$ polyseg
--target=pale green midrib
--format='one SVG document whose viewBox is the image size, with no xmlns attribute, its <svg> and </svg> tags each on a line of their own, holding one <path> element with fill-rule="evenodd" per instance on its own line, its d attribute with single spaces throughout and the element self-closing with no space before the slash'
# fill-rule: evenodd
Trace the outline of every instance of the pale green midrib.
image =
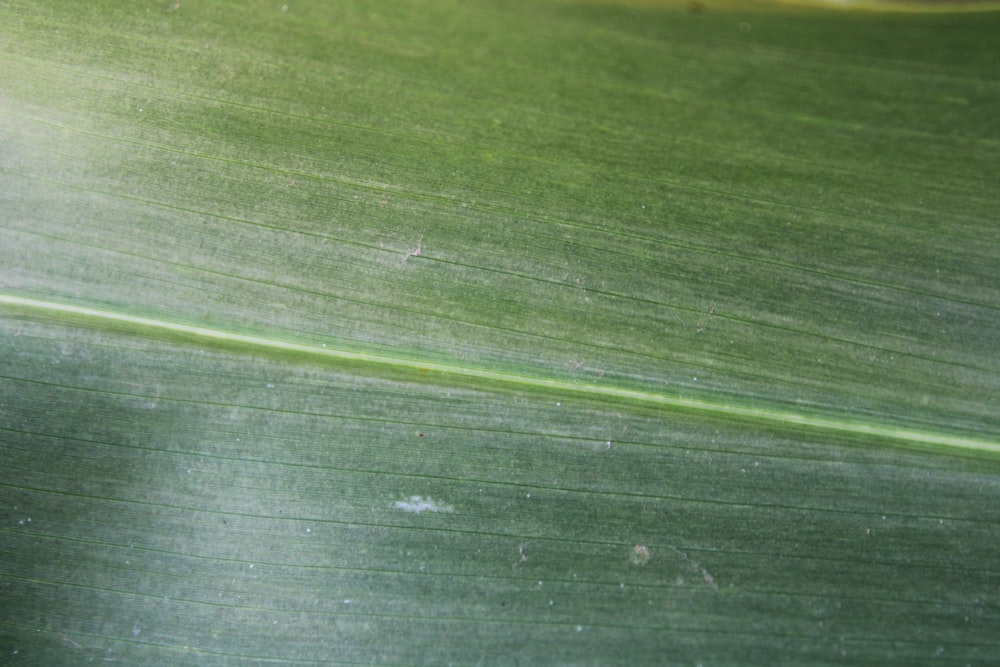
<svg viewBox="0 0 1000 667">
<path fill-rule="evenodd" d="M 333 360 L 367 363 L 419 371 L 432 371 L 455 376 L 599 397 L 628 400 L 737 418 L 750 419 L 783 425 L 892 439 L 914 444 L 942 446 L 1000 453 L 1000 441 L 896 426 L 864 423 L 819 415 L 791 412 L 786 410 L 743 406 L 718 401 L 674 396 L 638 389 L 581 383 L 553 378 L 536 377 L 467 366 L 416 360 L 388 355 L 338 349 L 309 344 L 287 341 L 87 307 L 47 301 L 0 293 L 0 304 L 55 315 L 70 315 L 207 339 L 240 344 L 276 351 L 300 353 Z"/>
</svg>

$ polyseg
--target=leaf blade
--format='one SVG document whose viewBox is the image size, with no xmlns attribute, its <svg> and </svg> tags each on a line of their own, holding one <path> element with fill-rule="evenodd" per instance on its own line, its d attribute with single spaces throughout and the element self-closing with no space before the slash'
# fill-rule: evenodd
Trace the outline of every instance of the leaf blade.
<svg viewBox="0 0 1000 667">
<path fill-rule="evenodd" d="M 735 662 L 781 663 L 991 661 L 996 655 L 996 459 L 988 455 L 949 457 L 892 446 L 930 434 L 996 447 L 997 415 L 996 153 L 994 15 L 876 18 L 764 6 L 704 12 L 492 3 L 458 12 L 456 4 L 326 5 L 140 8 L 100 2 L 5 9 L 4 90 L 0 255 L 5 353 L 0 361 L 3 525 L 4 647 L 53 664 L 108 657 L 134 662 L 487 663 Z"/>
</svg>

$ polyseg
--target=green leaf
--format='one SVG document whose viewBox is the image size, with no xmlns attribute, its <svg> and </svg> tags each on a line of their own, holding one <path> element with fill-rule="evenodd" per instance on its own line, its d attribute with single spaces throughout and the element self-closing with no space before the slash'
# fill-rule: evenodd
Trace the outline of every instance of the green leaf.
<svg viewBox="0 0 1000 667">
<path fill-rule="evenodd" d="M 0 652 L 11 665 L 118 661 L 129 664 L 993 664 L 1000 656 L 1000 502 L 1000 297 L 998 13 L 884 14 L 756 3 L 367 2 L 118 2 L 0 4 Z"/>
</svg>

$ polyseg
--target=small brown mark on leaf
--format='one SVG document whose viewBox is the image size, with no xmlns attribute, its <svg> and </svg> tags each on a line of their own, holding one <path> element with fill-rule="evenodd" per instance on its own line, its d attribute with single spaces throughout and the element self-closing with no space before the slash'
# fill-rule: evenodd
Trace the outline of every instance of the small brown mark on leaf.
<svg viewBox="0 0 1000 667">
<path fill-rule="evenodd" d="M 408 261 L 412 257 L 419 257 L 422 252 L 422 238 L 421 238 L 416 249 L 409 251 L 403 259 L 402 262 L 404 263 Z"/>
</svg>

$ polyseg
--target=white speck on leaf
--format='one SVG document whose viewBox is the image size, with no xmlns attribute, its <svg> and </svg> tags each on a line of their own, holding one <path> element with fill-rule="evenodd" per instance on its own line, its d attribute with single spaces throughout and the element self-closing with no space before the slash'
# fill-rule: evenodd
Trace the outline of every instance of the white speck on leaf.
<svg viewBox="0 0 1000 667">
<path fill-rule="evenodd" d="M 419 495 L 415 495 L 406 500 L 395 501 L 394 506 L 404 511 L 418 514 L 426 511 L 431 512 L 452 512 L 453 508 L 449 505 L 438 503 L 429 498 L 425 498 Z"/>
<path fill-rule="evenodd" d="M 639 566 L 643 566 L 647 564 L 652 557 L 652 553 L 650 549 L 643 545 L 636 544 L 630 554 L 629 559 L 632 564 Z"/>
</svg>

